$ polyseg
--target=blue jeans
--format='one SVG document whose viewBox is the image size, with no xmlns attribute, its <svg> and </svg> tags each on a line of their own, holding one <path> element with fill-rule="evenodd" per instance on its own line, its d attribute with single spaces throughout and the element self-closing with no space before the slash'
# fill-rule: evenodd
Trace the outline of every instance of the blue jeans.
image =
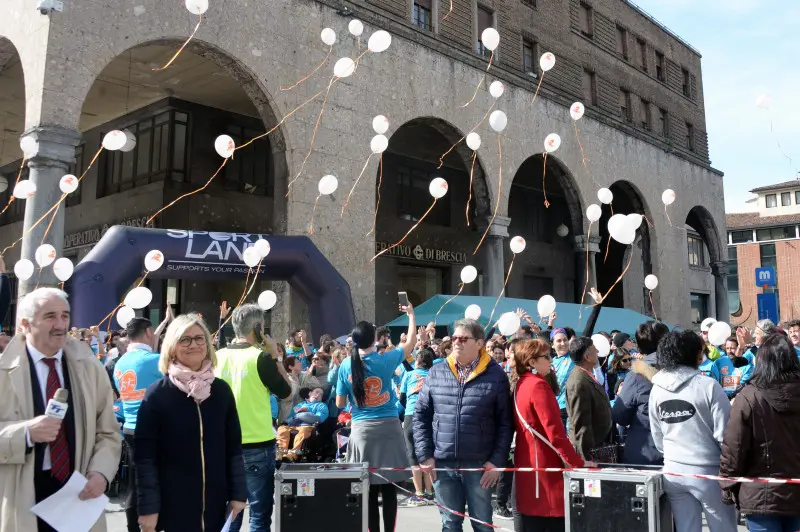
<svg viewBox="0 0 800 532">
<path fill-rule="evenodd" d="M 270 532 L 274 500 L 275 447 L 274 443 L 268 446 L 254 449 L 243 449 L 243 455 L 248 495 L 250 518 L 250 532 Z M 234 521 L 230 528 L 230 532 L 239 532 L 243 521 L 243 511 Z"/>
<path fill-rule="evenodd" d="M 750 532 L 795 532 L 800 530 L 800 516 L 773 516 L 747 515 L 747 521 Z"/>
<path fill-rule="evenodd" d="M 485 489 L 480 486 L 480 479 L 484 473 L 480 472 L 437 471 L 437 479 L 434 484 L 437 504 L 464 514 L 467 506 L 470 517 L 492 524 L 492 498 L 493 488 Z M 462 532 L 464 518 L 447 511 L 440 509 L 443 532 Z M 453 469 L 464 468 L 483 468 L 483 463 L 467 461 L 436 460 L 436 467 Z M 471 521 L 472 530 L 476 532 L 492 532 L 492 527 Z"/>
</svg>

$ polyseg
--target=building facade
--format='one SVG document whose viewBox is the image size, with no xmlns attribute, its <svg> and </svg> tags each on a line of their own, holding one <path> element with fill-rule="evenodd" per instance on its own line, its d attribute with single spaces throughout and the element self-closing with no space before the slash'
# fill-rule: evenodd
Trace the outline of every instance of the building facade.
<svg viewBox="0 0 800 532">
<path fill-rule="evenodd" d="M 456 293 L 462 266 L 473 263 L 481 274 L 463 293 L 493 295 L 501 292 L 511 260 L 508 237 L 521 234 L 529 244 L 516 259 L 505 294 L 532 299 L 549 293 L 561 301 L 579 301 L 587 279 L 605 293 L 625 271 L 607 304 L 655 314 L 666 322 L 689 326 L 692 293 L 704 294 L 710 314 L 727 309 L 724 206 L 721 174 L 710 166 L 699 53 L 630 2 L 623 0 L 453 0 L 453 6 L 440 0 L 311 1 L 213 2 L 194 39 L 169 68 L 160 71 L 198 21 L 178 2 L 65 2 L 65 12 L 42 16 L 24 0 L 9 0 L 10 10 L 0 22 L 0 108 L 5 112 L 0 164 L 6 180 L 13 185 L 20 164 L 19 137 L 37 138 L 40 149 L 24 169 L 40 186 L 34 199 L 14 202 L 0 220 L 0 243 L 4 248 L 26 233 L 25 240 L 6 252 L 7 264 L 32 255 L 46 229 L 33 224 L 59 199 L 58 178 L 88 167 L 104 132 L 124 127 L 138 135 L 137 148 L 129 154 L 100 153 L 77 192 L 58 210 L 46 239 L 62 253 L 79 259 L 108 225 L 141 223 L 162 206 L 207 182 L 221 162 L 212 149 L 215 136 L 226 132 L 239 142 L 273 130 L 235 158 L 203 192 L 181 201 L 153 221 L 158 227 L 296 235 L 308 232 L 320 176 L 337 175 L 341 188 L 317 203 L 312 240 L 349 281 L 358 318 L 385 322 L 396 316 L 397 292 L 404 289 L 416 304 L 437 293 Z M 237 298 L 243 280 L 224 287 L 172 281 L 155 288 L 154 314 L 166 301 L 213 315 L 220 300 Z M 331 86 L 321 114 L 322 102 L 334 60 L 363 52 L 367 36 L 378 28 L 390 31 L 393 41 L 386 53 L 364 55 L 354 75 Z M 306 320 L 304 303 L 283 283 L 273 283 L 280 297 L 271 321 L 278 332 Z M 610 242 L 605 225 L 614 213 L 640 212 L 648 218 L 631 247 Z M 401 239 L 430 207 L 429 180 L 445 176 L 451 189 L 400 247 L 369 263 L 376 252 Z M 382 158 L 370 155 L 371 119 L 380 113 L 390 118 L 389 146 Z M 702 240 L 708 255 L 707 265 L 697 274 L 686 259 L 687 226 Z M 615 200 L 591 228 L 584 214 L 600 187 L 611 188 Z M 480 122 L 492 105 L 508 114 L 508 128 L 499 136 Z M 328 50 L 318 35 L 327 26 L 338 34 L 330 59 L 318 73 L 290 89 L 323 61 Z M 489 53 L 479 39 L 489 25 L 502 36 L 485 80 Z M 559 151 L 542 158 L 542 140 L 553 131 L 563 138 Z M 460 140 L 473 129 L 484 138 L 475 155 Z M 651 305 L 642 278 L 651 272 L 661 279 Z M 567 109 L 575 100 L 586 103 L 586 116 L 574 124 Z M 544 51 L 556 54 L 556 67 L 543 74 L 537 60 Z M 359 40 L 346 31 L 352 17 L 363 21 L 367 30 Z M 505 93 L 495 102 L 486 89 L 495 78 L 505 83 Z M 665 213 L 660 194 L 671 187 L 678 198 Z M 363 169 L 364 174 L 343 215 L 341 206 Z M 477 253 L 474 249 L 488 226 L 487 236 Z M 475 101 L 463 107 L 479 85 Z"/>
</svg>

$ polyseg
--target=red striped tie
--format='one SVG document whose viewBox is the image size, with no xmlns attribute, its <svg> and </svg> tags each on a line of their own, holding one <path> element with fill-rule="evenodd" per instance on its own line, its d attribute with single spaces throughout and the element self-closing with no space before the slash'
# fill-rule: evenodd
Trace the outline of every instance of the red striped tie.
<svg viewBox="0 0 800 532">
<path fill-rule="evenodd" d="M 51 471 L 51 475 L 56 479 L 62 483 L 66 482 L 71 472 L 70 460 L 68 444 L 63 423 L 55 440 L 50 443 Z M 46 389 L 46 399 L 48 403 L 54 396 L 56 392 L 61 386 L 60 380 L 55 366 L 56 362 L 56 358 L 44 358 L 43 361 L 49 368 Z"/>
</svg>

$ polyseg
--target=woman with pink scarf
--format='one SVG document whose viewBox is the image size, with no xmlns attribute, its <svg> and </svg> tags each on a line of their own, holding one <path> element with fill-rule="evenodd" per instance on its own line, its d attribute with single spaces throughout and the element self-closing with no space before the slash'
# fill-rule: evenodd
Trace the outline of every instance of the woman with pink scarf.
<svg viewBox="0 0 800 532">
<path fill-rule="evenodd" d="M 179 315 L 168 327 L 162 347 L 159 369 L 165 376 L 148 388 L 140 408 L 137 421 L 135 462 L 137 471 L 139 522 L 142 532 L 168 531 L 193 532 L 222 530 L 229 513 L 234 517 L 245 508 L 247 493 L 241 445 L 241 430 L 233 393 L 226 382 L 213 376 L 216 357 L 209 331 L 199 314 Z"/>
</svg>

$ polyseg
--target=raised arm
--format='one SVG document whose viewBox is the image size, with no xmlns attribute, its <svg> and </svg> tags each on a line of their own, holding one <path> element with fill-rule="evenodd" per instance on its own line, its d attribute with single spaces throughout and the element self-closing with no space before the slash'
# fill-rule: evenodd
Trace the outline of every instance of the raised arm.
<svg viewBox="0 0 800 532">
<path fill-rule="evenodd" d="M 404 359 L 408 359 L 412 352 L 415 344 L 416 334 L 416 318 L 414 312 L 413 306 L 410 302 L 407 306 L 403 306 L 400 310 L 407 313 L 408 319 L 408 329 L 405 342 L 401 343 L 399 347 L 403 350 Z"/>
</svg>

